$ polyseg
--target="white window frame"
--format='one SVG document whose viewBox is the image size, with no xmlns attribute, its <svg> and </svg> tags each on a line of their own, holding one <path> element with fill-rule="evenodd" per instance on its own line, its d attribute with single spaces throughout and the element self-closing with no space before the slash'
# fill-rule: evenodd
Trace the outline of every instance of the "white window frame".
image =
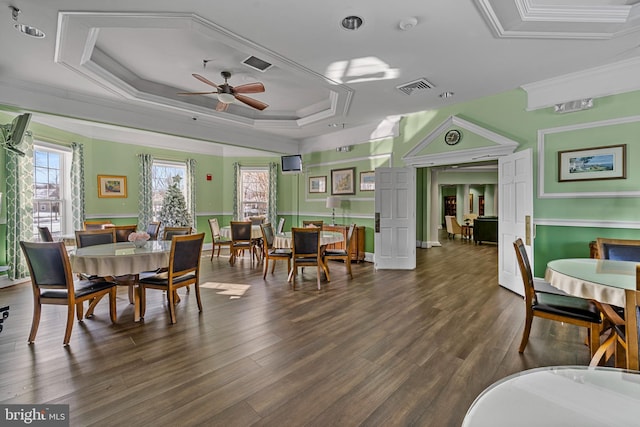
<svg viewBox="0 0 640 427">
<path fill-rule="evenodd" d="M 60 174 L 61 187 L 60 202 L 60 237 L 70 233 L 73 227 L 71 192 L 71 173 L 72 153 L 71 149 L 66 147 L 41 141 L 34 141 L 34 157 L 33 162 L 34 184 L 35 186 L 35 151 L 53 152 L 61 155 Z M 36 228 L 35 218 L 36 214 L 34 211 L 34 231 Z M 34 239 L 38 239 L 38 233 L 35 232 Z M 37 200 L 34 193 L 33 203 Z"/>
<path fill-rule="evenodd" d="M 175 168 L 184 170 L 182 185 L 183 186 L 181 189 L 186 202 L 189 200 L 189 193 L 187 171 L 187 163 L 183 161 L 174 161 L 170 160 L 154 159 L 152 163 L 152 201 L 156 194 L 156 188 L 154 187 L 155 181 L 154 172 L 156 166 L 161 166 Z M 154 221 L 158 221 L 157 212 L 155 208 L 154 208 L 152 217 Z"/>
<path fill-rule="evenodd" d="M 243 173 L 252 171 L 266 173 L 267 182 L 268 184 L 269 176 L 269 166 L 240 166 L 240 170 L 237 195 L 238 199 L 237 201 L 238 209 L 241 220 L 248 220 L 249 217 L 254 216 L 262 216 L 267 217 L 269 212 L 269 200 L 268 185 L 265 196 L 266 200 L 265 201 L 266 204 L 264 213 L 258 213 L 254 215 L 244 216 L 244 202 L 244 190 Z"/>
</svg>

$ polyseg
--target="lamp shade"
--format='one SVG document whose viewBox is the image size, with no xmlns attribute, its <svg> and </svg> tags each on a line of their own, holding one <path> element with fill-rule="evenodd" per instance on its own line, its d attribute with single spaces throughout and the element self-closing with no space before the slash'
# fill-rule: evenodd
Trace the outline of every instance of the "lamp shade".
<svg viewBox="0 0 640 427">
<path fill-rule="evenodd" d="M 326 199 L 326 207 L 329 208 L 339 208 L 341 205 L 341 199 L 337 197 L 331 196 Z"/>
</svg>

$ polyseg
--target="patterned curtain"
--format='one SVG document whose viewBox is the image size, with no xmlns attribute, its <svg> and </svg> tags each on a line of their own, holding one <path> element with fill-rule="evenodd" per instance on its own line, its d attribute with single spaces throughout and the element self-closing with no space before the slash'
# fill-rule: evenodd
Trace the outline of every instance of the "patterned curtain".
<svg viewBox="0 0 640 427">
<path fill-rule="evenodd" d="M 238 200 L 238 187 L 240 180 L 240 176 L 241 170 L 239 162 L 233 162 L 233 181 L 232 186 L 233 192 L 232 196 L 233 204 L 233 216 L 234 220 L 239 220 L 240 218 Z"/>
<path fill-rule="evenodd" d="M 27 277 L 29 273 L 26 261 L 22 255 L 19 241 L 30 241 L 34 239 L 33 226 L 33 178 L 34 168 L 33 164 L 34 148 L 31 136 L 27 133 L 20 148 L 26 155 L 22 157 L 10 151 L 6 151 L 6 173 L 7 227 L 7 256 L 8 264 L 12 267 L 9 273 L 9 278 L 16 279 Z"/>
<path fill-rule="evenodd" d="M 138 154 L 139 164 L 139 175 L 138 226 L 138 230 L 146 230 L 147 226 L 153 219 L 152 193 L 153 189 L 152 184 L 152 173 L 153 157 L 149 154 Z"/>
<path fill-rule="evenodd" d="M 195 230 L 197 225 L 196 214 L 196 188 L 195 169 L 196 163 L 195 159 L 188 159 L 186 167 L 187 191 L 187 198 L 186 202 L 187 206 L 187 209 L 190 214 L 192 222 L 191 227 Z"/>
<path fill-rule="evenodd" d="M 79 143 L 73 142 L 71 144 L 72 154 L 71 171 L 70 169 L 71 189 L 72 221 L 74 230 L 82 230 L 85 217 L 85 196 L 84 173 L 84 162 L 83 145 Z"/>
<path fill-rule="evenodd" d="M 269 185 L 268 206 L 267 221 L 273 224 L 277 224 L 277 180 L 278 164 L 274 162 L 269 164 Z"/>
</svg>

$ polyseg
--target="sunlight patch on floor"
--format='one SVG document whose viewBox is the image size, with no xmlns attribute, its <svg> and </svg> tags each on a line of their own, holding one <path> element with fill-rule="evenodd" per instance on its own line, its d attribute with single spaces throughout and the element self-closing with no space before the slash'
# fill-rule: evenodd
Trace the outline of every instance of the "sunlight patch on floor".
<svg viewBox="0 0 640 427">
<path fill-rule="evenodd" d="M 220 290 L 217 294 L 224 295 L 230 295 L 230 299 L 237 299 L 244 295 L 244 294 L 250 287 L 250 285 L 228 283 L 210 282 L 206 282 L 200 285 L 201 288 L 215 289 Z"/>
</svg>

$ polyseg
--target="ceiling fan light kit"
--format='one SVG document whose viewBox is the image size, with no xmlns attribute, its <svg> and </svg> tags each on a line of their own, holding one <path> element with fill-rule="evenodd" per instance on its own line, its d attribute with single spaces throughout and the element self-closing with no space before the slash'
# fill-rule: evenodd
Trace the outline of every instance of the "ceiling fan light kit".
<svg viewBox="0 0 640 427">
<path fill-rule="evenodd" d="M 227 71 L 222 71 L 221 75 L 224 79 L 224 83 L 220 85 L 216 84 L 204 77 L 196 73 L 192 74 L 193 77 L 208 85 L 213 86 L 217 90 L 208 92 L 181 92 L 177 95 L 200 95 L 217 94 L 218 103 L 215 109 L 219 112 L 226 111 L 228 104 L 235 103 L 236 100 L 261 111 L 268 107 L 268 104 L 262 102 L 244 95 L 244 93 L 261 93 L 265 91 L 264 85 L 259 82 L 249 83 L 234 87 L 229 84 L 227 80 L 231 77 L 231 73 Z"/>
</svg>

